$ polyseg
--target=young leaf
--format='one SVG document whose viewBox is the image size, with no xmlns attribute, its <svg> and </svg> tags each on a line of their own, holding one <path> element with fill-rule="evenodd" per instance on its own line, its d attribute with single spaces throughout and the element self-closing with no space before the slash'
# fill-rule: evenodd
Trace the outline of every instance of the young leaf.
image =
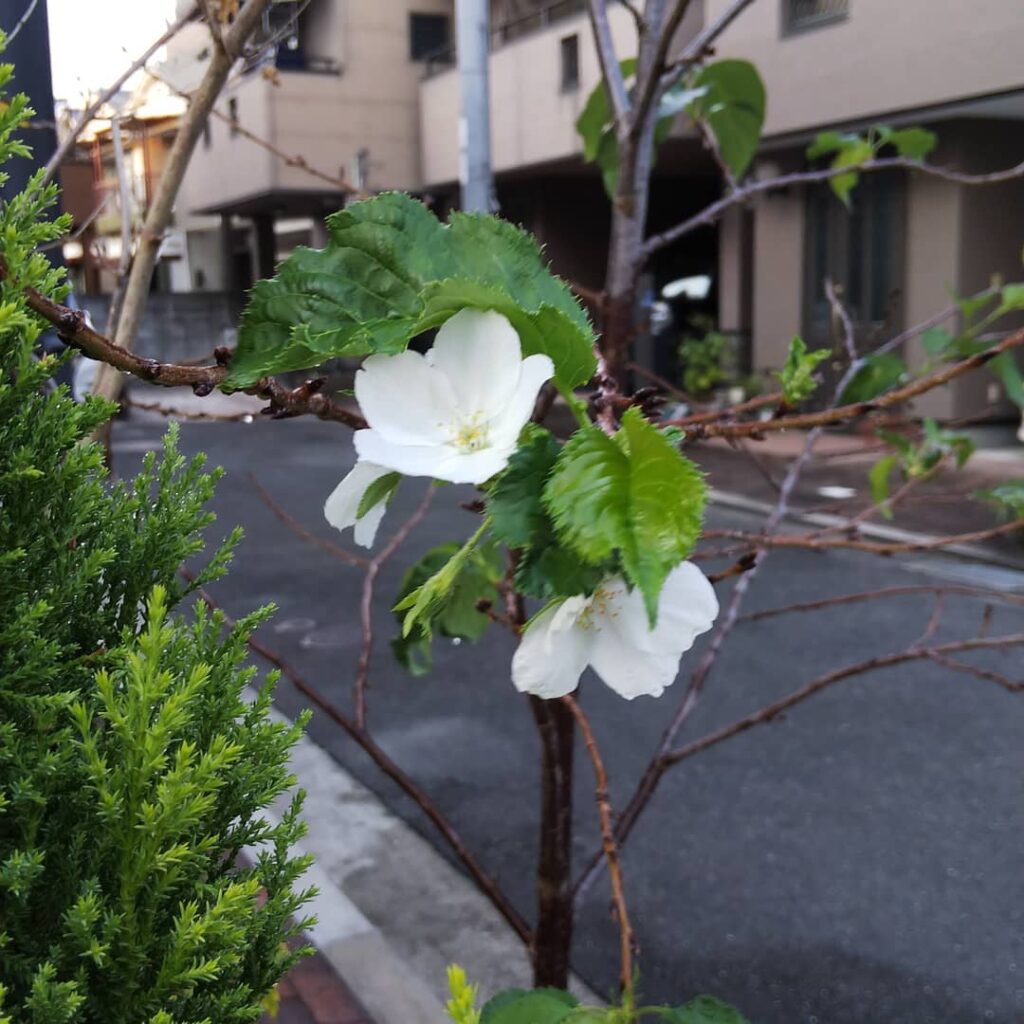
<svg viewBox="0 0 1024 1024">
<path fill-rule="evenodd" d="M 865 358 L 864 364 L 845 388 L 841 397 L 842 404 L 870 401 L 897 385 L 908 371 L 903 360 L 892 353 L 870 354 Z"/>
<path fill-rule="evenodd" d="M 944 357 L 954 345 L 956 338 L 944 327 L 931 327 L 921 335 L 922 346 L 928 354 L 934 358 Z"/>
<path fill-rule="evenodd" d="M 1003 517 L 1009 519 L 1024 519 L 1024 479 L 1017 479 L 1003 482 L 994 488 L 978 491 L 975 496 L 994 505 Z"/>
<path fill-rule="evenodd" d="M 1003 286 L 1000 293 L 1000 304 L 996 314 L 1000 315 L 1015 311 L 1024 310 L 1024 283 L 1011 283 Z"/>
<path fill-rule="evenodd" d="M 716 140 L 723 161 L 736 178 L 741 178 L 751 163 L 759 143 L 765 115 L 766 99 L 764 84 L 755 66 L 748 61 L 731 59 L 717 61 L 703 67 L 694 78 L 691 85 L 694 90 L 702 91 L 689 105 L 689 113 L 705 122 Z"/>
<path fill-rule="evenodd" d="M 739 1011 L 718 999 L 708 996 L 701 996 L 674 1010 L 668 1019 L 671 1024 L 750 1024 Z"/>
<path fill-rule="evenodd" d="M 820 349 L 809 351 L 803 339 L 798 335 L 793 337 L 783 369 L 775 374 L 782 384 L 784 401 L 789 405 L 796 405 L 810 396 L 817 387 L 818 382 L 814 375 L 814 371 L 821 362 L 828 358 L 829 349 Z"/>
<path fill-rule="evenodd" d="M 551 434 L 543 428 L 529 425 L 525 440 L 510 458 L 508 466 L 493 484 L 487 499 L 487 506 L 494 536 L 511 547 L 524 548 L 534 544 L 536 539 L 549 531 L 548 520 L 541 498 L 545 483 L 553 468 L 561 447 Z"/>
<path fill-rule="evenodd" d="M 382 502 L 389 502 L 401 479 L 401 474 L 394 472 L 390 472 L 374 480 L 364 492 L 361 498 L 357 509 L 356 518 L 361 519 L 372 509 Z"/>
<path fill-rule="evenodd" d="M 1008 398 L 1020 408 L 1024 409 L 1024 379 L 1011 351 L 1004 351 L 986 364 L 986 369 L 1000 381 Z"/>
<path fill-rule="evenodd" d="M 848 167 L 855 167 L 871 159 L 874 155 L 874 149 L 868 140 L 858 139 L 844 147 L 839 151 L 832 162 L 831 167 L 836 169 Z M 847 173 L 837 175 L 831 178 L 829 182 L 833 192 L 846 206 L 850 206 L 850 194 L 859 180 L 859 175 L 854 169 Z"/>
<path fill-rule="evenodd" d="M 700 471 L 676 450 L 662 432 L 646 421 L 636 408 L 626 411 L 620 431 L 613 440 L 596 427 L 582 429 L 563 447 L 544 492 L 544 503 L 561 537 L 581 557 L 595 566 L 618 553 L 628 580 L 641 589 L 652 625 L 656 617 L 658 594 L 669 571 L 687 557 L 700 534 L 707 491 Z"/>
<path fill-rule="evenodd" d="M 806 150 L 806 157 L 811 160 L 840 151 L 847 146 L 860 140 L 860 136 L 842 133 L 834 130 L 828 130 L 818 134 L 813 142 Z"/>
<path fill-rule="evenodd" d="M 579 1002 L 569 993 L 556 989 L 542 988 L 531 991 L 512 989 L 498 994 L 485 1005 L 481 1013 L 480 1024 L 556 1024 L 567 1019 Z"/>
<path fill-rule="evenodd" d="M 880 459 L 874 464 L 869 472 L 869 482 L 872 499 L 881 509 L 883 516 L 888 519 L 893 519 L 893 513 L 890 507 L 885 504 L 889 496 L 889 479 L 891 472 L 898 460 L 896 454 L 888 454 Z"/>
<path fill-rule="evenodd" d="M 879 125 L 875 127 L 882 145 L 892 145 L 900 156 L 913 160 L 922 160 L 935 149 L 938 139 L 936 134 L 927 129 L 917 126 L 900 129 L 894 129 L 885 125 Z"/>
</svg>

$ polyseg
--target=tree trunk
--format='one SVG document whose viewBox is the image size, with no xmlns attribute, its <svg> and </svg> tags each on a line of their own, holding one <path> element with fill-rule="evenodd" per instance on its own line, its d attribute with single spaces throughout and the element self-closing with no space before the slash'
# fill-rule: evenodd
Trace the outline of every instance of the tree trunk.
<svg viewBox="0 0 1024 1024">
<path fill-rule="evenodd" d="M 571 886 L 573 745 L 574 746 L 575 723 L 571 710 L 559 701 L 547 701 L 531 696 L 530 701 L 542 746 L 542 796 L 537 884 L 538 908 L 536 931 L 531 952 L 535 985 L 567 988 L 570 954 L 573 932 L 573 903 Z"/>
</svg>

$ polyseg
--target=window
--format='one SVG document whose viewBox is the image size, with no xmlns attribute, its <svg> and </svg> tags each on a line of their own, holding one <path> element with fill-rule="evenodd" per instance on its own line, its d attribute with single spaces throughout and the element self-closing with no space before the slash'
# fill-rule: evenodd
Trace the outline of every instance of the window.
<svg viewBox="0 0 1024 1024">
<path fill-rule="evenodd" d="M 846 19 L 848 15 L 849 0 L 782 0 L 783 12 L 783 32 L 788 34 L 818 27 Z"/>
<path fill-rule="evenodd" d="M 579 85 L 579 39 L 578 34 L 573 34 L 560 39 L 561 79 L 561 88 L 563 92 L 576 90 Z"/>
<path fill-rule="evenodd" d="M 410 13 L 410 59 L 414 61 L 422 61 L 441 55 L 450 48 L 450 26 L 448 16 L 443 14 Z"/>
<path fill-rule="evenodd" d="M 229 99 L 228 104 L 228 108 L 230 127 L 230 133 L 233 138 L 238 134 L 239 123 L 238 101 L 235 97 Z"/>
<path fill-rule="evenodd" d="M 853 193 L 849 210 L 833 195 L 827 185 L 814 188 L 807 194 L 805 261 L 805 331 L 809 341 L 828 344 L 831 319 L 830 306 L 824 291 L 824 280 L 829 279 L 842 288 L 842 299 L 860 333 L 871 335 L 882 329 L 899 329 L 903 271 L 904 227 L 904 177 L 898 173 L 864 175 Z"/>
</svg>

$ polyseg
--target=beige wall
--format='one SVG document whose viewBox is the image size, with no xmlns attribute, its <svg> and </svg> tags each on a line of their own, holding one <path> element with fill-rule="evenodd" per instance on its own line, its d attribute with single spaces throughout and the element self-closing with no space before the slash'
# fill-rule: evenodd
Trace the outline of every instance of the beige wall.
<svg viewBox="0 0 1024 1024">
<path fill-rule="evenodd" d="M 1024 41 L 1024 6 L 1017 0 L 849 0 L 849 15 L 845 20 L 784 37 L 781 32 L 783 0 L 756 0 L 721 37 L 717 49 L 719 57 L 744 57 L 756 63 L 766 83 L 768 98 L 766 134 L 777 134 L 971 96 L 1022 87 L 1024 77 L 1020 56 Z M 706 17 L 709 22 L 727 7 L 729 0 L 706 0 Z"/>
<path fill-rule="evenodd" d="M 753 266 L 753 318 L 751 326 L 753 343 L 753 368 L 755 372 L 780 368 L 784 362 L 791 338 L 802 330 L 802 271 L 804 255 L 804 209 L 802 193 L 795 191 L 762 199 L 756 207 L 753 234 L 754 253 Z"/>
<path fill-rule="evenodd" d="M 420 187 L 418 93 L 424 65 L 409 59 L 409 12 L 451 13 L 453 0 L 315 0 L 301 26 L 305 54 L 335 62 L 340 74 L 282 71 L 277 86 L 257 73 L 247 75 L 226 90 L 217 107 L 226 114 L 230 97 L 237 99 L 239 123 L 289 154 L 301 155 L 309 164 L 329 175 L 354 178 L 358 150 L 369 150 L 367 186 L 372 189 L 416 189 Z M 228 125 L 213 121 L 211 146 L 207 149 L 201 142 L 189 171 L 181 206 L 188 210 L 222 204 L 278 189 L 323 190 L 330 185 L 285 162 L 240 136 L 231 137 Z"/>
<path fill-rule="evenodd" d="M 582 149 L 574 125 L 600 75 L 588 17 L 582 14 L 555 22 L 547 28 L 502 46 L 491 54 L 491 127 L 494 170 L 498 173 L 576 156 Z M 424 181 L 429 185 L 450 184 L 458 177 L 459 86 L 457 73 L 453 68 L 422 82 L 420 110 Z M 634 57 L 637 49 L 635 23 L 623 5 L 610 6 L 609 16 L 619 58 Z M 573 34 L 579 35 L 579 87 L 570 91 L 561 90 L 560 40 Z M 702 3 L 693 3 L 679 32 L 679 41 L 692 37 L 702 22 Z"/>
</svg>

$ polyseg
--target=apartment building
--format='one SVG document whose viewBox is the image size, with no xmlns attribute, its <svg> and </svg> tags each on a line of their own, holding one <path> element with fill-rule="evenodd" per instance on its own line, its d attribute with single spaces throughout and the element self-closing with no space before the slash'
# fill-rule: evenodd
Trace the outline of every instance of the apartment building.
<svg viewBox="0 0 1024 1024">
<path fill-rule="evenodd" d="M 296 244 L 323 240 L 322 217 L 345 201 L 345 184 L 369 191 L 399 187 L 425 197 L 441 213 L 458 203 L 459 78 L 454 63 L 454 0 L 377 0 L 372 4 L 327 0 L 277 0 L 263 29 L 264 48 L 229 86 L 188 173 L 177 210 L 192 288 L 237 291 L 271 269 Z M 949 290 L 966 293 L 985 286 L 993 273 L 1020 278 L 1024 220 L 1024 183 L 1015 181 L 983 190 L 905 172 L 864 178 L 848 212 L 823 185 L 769 194 L 658 254 L 643 290 L 649 306 L 673 307 L 675 327 L 639 355 L 657 368 L 673 373 L 674 341 L 694 311 L 710 317 L 737 342 L 738 361 L 761 374 L 779 366 L 793 333 L 827 345 L 832 327 L 822 288 L 826 276 L 841 285 L 865 344 L 919 321 L 949 303 Z M 934 161 L 966 171 L 996 170 L 1024 159 L 1024 74 L 1018 58 L 1024 39 L 1024 13 L 1018 0 L 990 0 L 983 6 L 925 0 L 755 0 L 719 40 L 716 55 L 753 60 L 765 80 L 769 102 L 763 141 L 753 174 L 763 176 L 806 167 L 805 147 L 821 129 L 860 129 L 875 123 L 927 125 L 940 135 Z M 536 233 L 557 271 L 588 288 L 602 284 L 610 214 L 597 172 L 583 163 L 574 123 L 600 76 L 583 0 L 492 0 L 491 75 L 492 150 L 500 212 Z M 722 181 L 699 139 L 681 123 L 661 152 L 652 183 L 650 230 L 666 228 L 721 195 Z M 1002 395 L 982 379 L 929 398 L 929 411 L 950 418 L 997 407 Z M 693 0 L 675 45 L 681 45 L 726 8 L 728 0 Z M 199 24 L 173 51 L 167 67 L 200 66 L 209 41 Z M 626 6 L 611 5 L 611 29 L 622 56 L 636 52 L 635 26 Z M 704 298 L 672 299 L 672 285 L 687 277 L 708 281 Z M 271 142 L 277 154 L 250 141 L 243 128 Z M 281 154 L 302 157 L 305 168 L 281 159 Z"/>
</svg>

